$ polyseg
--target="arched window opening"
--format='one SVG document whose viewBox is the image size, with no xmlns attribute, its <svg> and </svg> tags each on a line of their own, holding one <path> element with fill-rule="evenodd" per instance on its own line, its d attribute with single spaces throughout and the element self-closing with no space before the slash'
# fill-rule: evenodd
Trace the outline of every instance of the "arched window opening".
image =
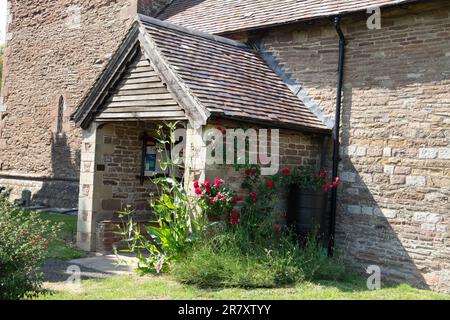
<svg viewBox="0 0 450 320">
<path fill-rule="evenodd" d="M 65 105 L 64 97 L 62 95 L 59 100 L 58 108 L 57 121 L 57 128 L 56 133 L 58 134 L 62 134 L 63 132 L 64 113 Z"/>
</svg>

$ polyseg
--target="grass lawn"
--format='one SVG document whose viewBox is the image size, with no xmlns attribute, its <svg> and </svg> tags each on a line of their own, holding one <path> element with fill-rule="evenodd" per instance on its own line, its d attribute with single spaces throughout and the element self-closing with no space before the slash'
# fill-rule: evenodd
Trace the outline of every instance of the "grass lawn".
<svg viewBox="0 0 450 320">
<path fill-rule="evenodd" d="M 181 284 L 173 280 L 170 276 L 128 276 L 116 277 L 100 280 L 83 281 L 79 289 L 64 287 L 53 287 L 54 292 L 41 296 L 40 300 L 69 300 L 73 299 L 80 300 L 86 299 L 93 300 L 171 300 L 192 300 L 208 299 L 213 300 L 217 299 L 230 300 L 268 300 L 272 299 L 283 300 L 384 300 L 446 299 L 450 301 L 450 295 L 441 294 L 414 289 L 406 285 L 391 286 L 377 291 L 367 290 L 364 279 L 356 279 L 343 283 L 330 282 L 314 283 L 306 283 L 292 287 L 269 289 L 207 289 Z"/>
<path fill-rule="evenodd" d="M 347 300 L 374 299 L 404 300 L 409 299 L 441 299 L 450 300 L 450 295 L 441 294 L 414 289 L 407 285 L 389 286 L 377 291 L 371 291 L 367 289 L 364 278 L 353 277 L 344 282 L 336 282 L 304 283 L 296 286 L 272 289 L 207 289 L 194 286 L 181 284 L 168 275 L 158 276 L 148 276 L 140 277 L 135 275 L 106 278 L 108 279 L 83 281 L 79 289 L 71 287 L 64 283 L 48 283 L 44 286 L 50 292 L 38 298 L 42 300 L 69 300 L 73 299 L 80 300 L 130 300 L 137 299 L 142 300 L 163 299 L 186 300 L 214 299 L 233 300 L 265 300 L 276 299 L 287 300 L 291 299 L 298 300 L 334 300 L 343 299 Z M 59 238 L 49 245 L 49 258 L 66 260 L 82 257 L 86 254 L 78 250 L 73 245 L 76 232 L 77 218 L 69 215 L 42 213 L 41 218 L 52 221 L 63 223 Z"/>
<path fill-rule="evenodd" d="M 76 233 L 77 225 L 77 217 L 69 215 L 48 213 L 41 213 L 40 215 L 42 219 L 48 220 L 54 223 L 62 223 L 61 230 L 57 239 L 49 244 L 49 249 L 48 258 L 53 259 L 68 260 L 80 258 L 85 256 L 85 253 L 75 248 Z"/>
</svg>

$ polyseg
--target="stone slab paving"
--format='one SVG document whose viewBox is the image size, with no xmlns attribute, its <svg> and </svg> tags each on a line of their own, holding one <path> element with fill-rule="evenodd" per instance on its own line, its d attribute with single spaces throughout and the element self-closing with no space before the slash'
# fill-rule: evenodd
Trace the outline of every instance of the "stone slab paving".
<svg viewBox="0 0 450 320">
<path fill-rule="evenodd" d="M 69 279 L 70 276 L 74 275 L 74 272 L 80 271 L 81 280 L 98 279 L 115 276 L 133 274 L 137 264 L 135 259 L 131 257 L 122 255 L 118 256 L 114 255 L 98 255 L 90 257 L 66 261 L 49 259 L 45 263 L 42 269 L 46 282 L 63 282 Z"/>
</svg>

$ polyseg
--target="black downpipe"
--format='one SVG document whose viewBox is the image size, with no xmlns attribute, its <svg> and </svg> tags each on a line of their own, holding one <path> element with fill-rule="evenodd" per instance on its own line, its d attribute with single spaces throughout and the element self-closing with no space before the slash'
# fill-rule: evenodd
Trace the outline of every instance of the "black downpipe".
<svg viewBox="0 0 450 320">
<path fill-rule="evenodd" d="M 337 91 L 336 104 L 335 125 L 333 131 L 333 155 L 332 174 L 333 182 L 338 176 L 338 167 L 340 159 L 339 153 L 340 143 L 340 129 L 341 111 L 342 93 L 344 74 L 345 50 L 345 37 L 341 28 L 341 16 L 336 16 L 334 20 L 335 27 L 339 37 L 339 53 L 338 76 Z M 331 256 L 334 254 L 335 240 L 336 215 L 337 211 L 337 188 L 332 188 L 331 201 L 330 224 L 329 235 L 330 233 L 330 238 L 328 250 L 328 254 Z"/>
</svg>

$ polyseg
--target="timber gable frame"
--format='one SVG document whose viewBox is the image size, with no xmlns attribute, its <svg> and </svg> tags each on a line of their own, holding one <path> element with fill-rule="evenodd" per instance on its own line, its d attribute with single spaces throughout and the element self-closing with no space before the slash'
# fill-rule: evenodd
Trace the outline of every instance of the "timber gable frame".
<svg viewBox="0 0 450 320">
<path fill-rule="evenodd" d="M 176 76 L 167 65 L 157 50 L 151 39 L 146 33 L 139 21 L 140 17 L 133 24 L 128 34 L 95 84 L 74 113 L 72 114 L 71 119 L 79 126 L 84 129 L 94 120 L 104 102 L 110 94 L 110 89 L 114 87 L 120 80 L 123 74 L 136 56 L 138 50 L 141 50 L 147 60 L 148 60 L 178 104 L 184 111 L 192 126 L 196 128 L 206 124 L 206 121 L 209 116 L 209 112 L 205 109 L 191 96 L 187 94 L 188 90 L 182 87 L 181 81 Z"/>
<path fill-rule="evenodd" d="M 180 106 L 184 106 L 184 110 L 193 128 L 197 129 L 206 124 L 207 120 L 210 116 L 210 112 L 205 108 L 201 106 L 201 104 L 172 70 L 161 55 L 157 48 L 157 47 L 153 40 L 147 33 L 144 27 L 141 24 L 139 36 L 141 46 L 145 55 L 151 62 L 163 81 L 176 98 Z"/>
</svg>

